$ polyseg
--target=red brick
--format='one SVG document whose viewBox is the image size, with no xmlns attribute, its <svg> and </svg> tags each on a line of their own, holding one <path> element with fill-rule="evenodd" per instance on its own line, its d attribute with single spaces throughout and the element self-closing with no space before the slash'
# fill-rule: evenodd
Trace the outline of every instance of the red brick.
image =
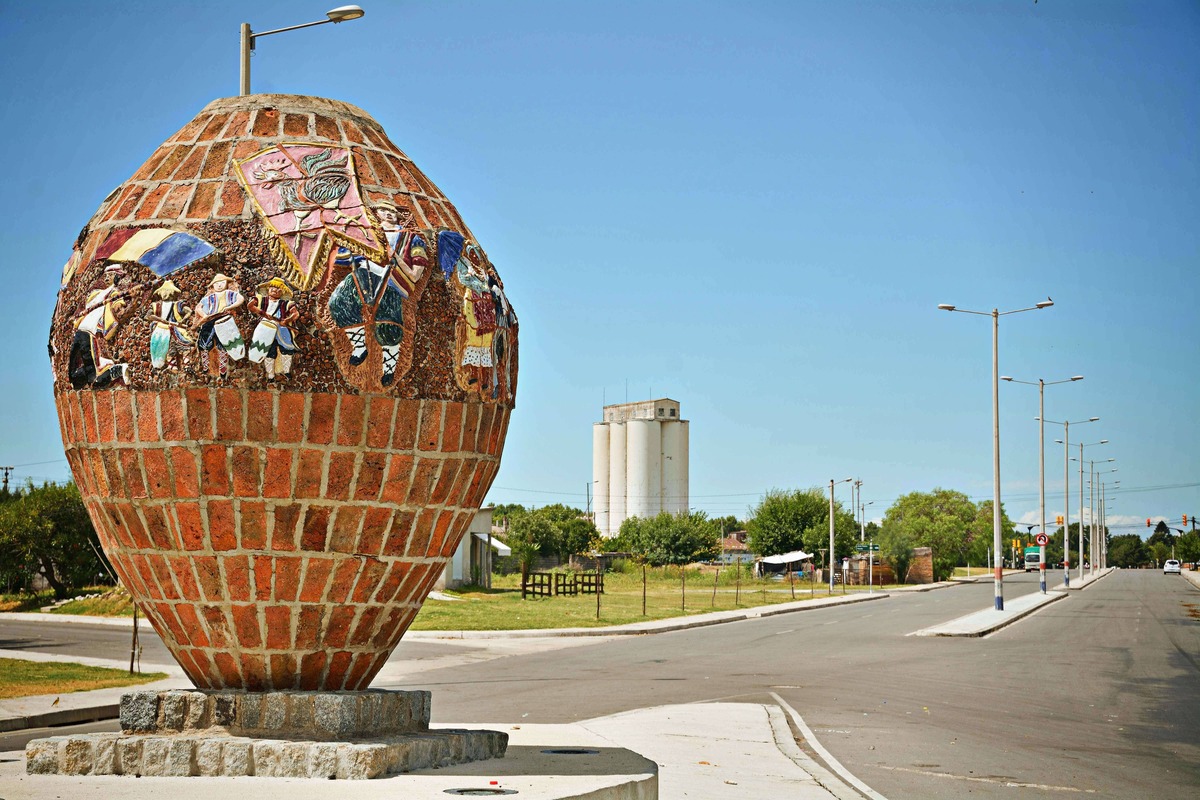
<svg viewBox="0 0 1200 800">
<path fill-rule="evenodd" d="M 268 556 L 255 556 L 252 560 L 252 568 L 254 573 L 255 591 L 255 598 L 260 601 L 271 600 L 273 596 L 272 580 L 274 575 L 273 558 Z"/>
<path fill-rule="evenodd" d="M 327 687 L 332 690 L 340 690 L 344 687 L 345 677 L 353 656 L 350 652 L 339 651 L 332 654 L 330 661 L 330 665 L 325 680 Z"/>
<path fill-rule="evenodd" d="M 356 456 L 355 452 L 332 452 L 329 457 L 328 475 L 325 495 L 328 499 L 337 500 L 345 500 L 349 498 L 350 487 L 353 480 Z"/>
<path fill-rule="evenodd" d="M 196 179 L 200 172 L 201 167 L 207 154 L 208 147 L 204 145 L 199 145 L 192 148 L 184 161 L 172 176 L 172 182 L 191 181 Z"/>
<path fill-rule="evenodd" d="M 187 634 L 187 643 L 201 647 L 209 647 L 211 643 L 204 626 L 192 605 L 187 603 L 182 603 L 175 606 L 175 611 L 183 628 Z"/>
<path fill-rule="evenodd" d="M 378 661 L 378 654 L 371 652 L 360 652 L 355 654 L 343 685 L 346 690 L 361 690 L 367 688 L 375 673 L 383 666 L 381 662 L 378 667 L 375 666 Z"/>
<path fill-rule="evenodd" d="M 502 447 L 507 432 L 508 424 L 511 415 L 508 409 L 500 408 L 497 412 L 496 418 L 497 422 L 493 425 L 493 429 L 491 438 L 489 441 L 488 454 L 499 457 Z"/>
<path fill-rule="evenodd" d="M 295 633 L 294 644 L 294 649 L 301 652 L 312 651 L 317 648 L 321 631 L 321 624 L 325 611 L 324 606 L 316 605 L 307 605 L 301 607 Z"/>
<path fill-rule="evenodd" d="M 195 455 L 186 448 L 179 446 L 172 446 L 170 450 L 170 459 L 174 481 L 175 496 L 181 498 L 195 498 L 199 496 L 199 472 Z"/>
<path fill-rule="evenodd" d="M 283 650 L 291 648 L 292 644 L 291 615 L 291 607 L 275 605 L 265 607 L 264 613 L 267 635 L 266 648 L 273 650 Z"/>
<path fill-rule="evenodd" d="M 150 498 L 166 498 L 174 496 L 174 485 L 169 470 L 165 451 L 157 449 L 146 449 L 141 452 L 147 478 L 147 488 Z"/>
<path fill-rule="evenodd" d="M 241 648 L 260 648 L 262 640 L 260 625 L 256 613 L 257 605 L 233 604 L 230 607 L 239 644 Z"/>
<path fill-rule="evenodd" d="M 151 174 L 151 180 L 156 181 L 164 181 L 168 180 L 181 161 L 190 153 L 191 148 L 184 146 L 177 146 L 168 151 Z"/>
<path fill-rule="evenodd" d="M 132 404 L 132 393 L 125 391 L 112 391 L 114 402 L 115 426 L 115 440 L 119 442 L 134 442 L 136 437 L 136 427 L 134 422 Z"/>
<path fill-rule="evenodd" d="M 443 452 L 457 452 L 460 448 L 460 443 L 462 434 L 463 410 L 462 404 L 447 401 L 445 408 L 443 430 L 441 441 L 441 448 Z"/>
<path fill-rule="evenodd" d="M 96 403 L 95 392 L 89 392 L 80 396 L 81 408 L 81 415 L 83 419 L 85 432 L 84 433 L 85 441 L 93 443 L 99 441 L 98 434 L 98 426 L 95 405 Z"/>
<path fill-rule="evenodd" d="M 167 519 L 166 510 L 160 506 L 152 506 L 146 505 L 142 510 L 146 521 L 145 528 L 151 546 L 160 551 L 168 551 L 180 549 L 173 537 Z"/>
<path fill-rule="evenodd" d="M 269 687 L 275 691 L 297 689 L 300 675 L 297 666 L 297 657 L 290 653 L 277 653 L 269 655 L 270 671 Z"/>
<path fill-rule="evenodd" d="M 207 627 L 210 640 L 214 647 L 227 647 L 234 639 L 231 626 L 222 608 L 217 606 L 209 605 L 201 605 L 199 609 Z"/>
<path fill-rule="evenodd" d="M 252 442 L 265 444 L 275 441 L 274 417 L 274 403 L 275 393 L 264 391 L 250 391 L 246 399 L 247 410 L 246 417 L 246 439 Z"/>
<path fill-rule="evenodd" d="M 169 630 L 174 640 L 184 644 L 189 642 L 186 634 L 169 604 L 158 602 L 144 607 L 152 622 L 159 622 L 155 629 L 161 631 L 163 627 Z"/>
<path fill-rule="evenodd" d="M 307 137 L 309 128 L 309 116 L 306 114 L 293 114 L 289 113 L 284 115 L 284 123 L 283 127 L 285 136 L 302 136 Z"/>
<path fill-rule="evenodd" d="M 299 682 L 297 688 L 303 690 L 311 690 L 324 689 L 323 678 L 328 654 L 322 652 L 309 653 L 301 657 Z M 298 644 L 296 649 L 300 649 Z"/>
<path fill-rule="evenodd" d="M 296 473 L 294 496 L 298 498 L 320 498 L 323 470 L 325 455 L 322 451 L 310 449 L 302 449 L 300 453 Z"/>
<path fill-rule="evenodd" d="M 163 598 L 169 600 L 178 600 L 180 597 L 173 580 L 171 569 L 164 556 L 156 554 L 151 554 L 146 557 L 161 590 Z"/>
<path fill-rule="evenodd" d="M 386 139 L 379 131 L 368 124 L 360 126 L 361 130 L 368 142 L 375 147 L 382 149 L 388 149 L 389 145 Z"/>
<path fill-rule="evenodd" d="M 241 392 L 233 389 L 221 388 L 216 390 L 216 439 L 224 441 L 239 441 L 244 440 L 243 413 Z"/>
<path fill-rule="evenodd" d="M 366 646 L 374 634 L 376 625 L 381 611 L 381 607 L 367 607 L 363 611 L 355 625 L 349 641 L 350 647 L 361 647 Z"/>
<path fill-rule="evenodd" d="M 213 602 L 223 600 L 222 583 L 220 573 L 216 559 L 211 556 L 196 555 L 193 559 L 193 563 L 199 583 L 205 599 Z"/>
<path fill-rule="evenodd" d="M 436 483 L 432 491 L 430 501 L 431 505 L 445 505 L 456 480 L 462 461 L 458 459 L 445 459 L 442 463 L 441 469 Z"/>
<path fill-rule="evenodd" d="M 120 463 L 118 453 L 112 450 L 104 450 L 100 452 L 110 496 L 114 497 L 123 496 L 128 497 L 124 475 Z"/>
<path fill-rule="evenodd" d="M 340 121 L 345 138 L 356 144 L 365 144 L 365 141 L 357 125 L 348 119 L 342 118 Z"/>
<path fill-rule="evenodd" d="M 317 114 L 315 116 L 315 126 L 316 136 L 326 139 L 340 142 L 341 138 L 341 134 L 334 119 Z"/>
<path fill-rule="evenodd" d="M 311 398 L 307 427 L 307 441 L 314 444 L 330 444 L 333 440 L 337 396 L 332 394 L 314 393 Z"/>
<path fill-rule="evenodd" d="M 444 549 L 447 544 L 451 526 L 454 516 L 453 512 L 447 510 L 441 512 L 438 517 L 428 548 L 427 555 L 432 557 L 441 555 Z"/>
<path fill-rule="evenodd" d="M 220 132 L 225 126 L 231 114 L 225 113 L 214 114 L 197 137 L 198 141 L 210 141 L 218 136 Z"/>
<path fill-rule="evenodd" d="M 219 651 L 211 654 L 217 671 L 220 676 L 222 686 L 226 688 L 242 688 L 243 678 L 237 662 L 227 653 Z"/>
<path fill-rule="evenodd" d="M 187 219 L 208 219 L 215 204 L 218 182 L 202 182 L 197 185 L 195 192 L 184 215 Z"/>
<path fill-rule="evenodd" d="M 390 458 L 387 475 L 382 488 L 382 501 L 390 503 L 403 503 L 409 491 L 414 461 L 413 456 L 394 454 Z"/>
<path fill-rule="evenodd" d="M 120 451 L 120 461 L 124 476 L 128 493 L 131 498 L 139 499 L 148 497 L 143 475 L 136 450 L 124 449 Z"/>
<path fill-rule="evenodd" d="M 182 542 L 184 549 L 191 551 L 205 549 L 203 521 L 196 503 L 177 503 L 173 509 L 178 523 L 178 538 Z"/>
<path fill-rule="evenodd" d="M 354 168 L 358 176 L 360 184 L 371 185 L 379 185 L 380 181 L 371 165 L 371 162 L 364 148 L 357 146 L 351 147 L 353 159 Z M 371 193 L 373 203 L 375 193 Z"/>
<path fill-rule="evenodd" d="M 160 146 L 143 164 L 134 174 L 130 180 L 145 180 L 156 170 L 166 156 L 173 148 L 166 146 Z"/>
<path fill-rule="evenodd" d="M 463 506 L 476 469 L 481 461 L 477 459 L 463 459 L 458 475 L 447 499 L 447 505 Z"/>
<path fill-rule="evenodd" d="M 415 521 L 415 513 L 408 511 L 397 511 L 393 518 L 391 528 L 387 533 L 381 555 L 388 556 L 403 556 L 407 549 L 407 541 Z"/>
<path fill-rule="evenodd" d="M 280 119 L 277 110 L 264 108 L 257 111 L 254 118 L 253 129 L 253 135 L 257 137 L 273 137 L 279 135 Z"/>
<path fill-rule="evenodd" d="M 391 439 L 392 420 L 395 410 L 395 401 L 391 398 L 379 396 L 372 396 L 370 400 L 367 419 L 366 432 L 366 446 L 373 448 L 383 449 L 389 446 Z"/>
<path fill-rule="evenodd" d="M 306 559 L 304 576 L 298 598 L 301 602 L 310 603 L 321 602 L 333 568 L 333 560 L 328 558 L 310 557 Z"/>
<path fill-rule="evenodd" d="M 382 155 L 374 151 L 366 151 L 372 166 L 378 177 L 380 185 L 393 189 L 399 189 L 404 188 L 392 167 Z"/>
<path fill-rule="evenodd" d="M 156 443 L 160 441 L 158 430 L 158 420 L 156 396 L 152 393 L 148 392 L 133 393 L 127 392 L 132 399 L 136 400 L 136 429 L 138 441 Z"/>
<path fill-rule="evenodd" d="M 228 449 L 222 445 L 203 445 L 201 449 L 202 472 L 201 477 L 201 492 L 205 495 L 228 496 L 230 492 L 230 484 L 231 476 L 228 464 Z"/>
<path fill-rule="evenodd" d="M 240 517 L 239 524 L 240 544 L 243 549 L 250 550 L 260 550 L 265 548 L 266 544 L 267 519 L 266 504 L 260 501 L 239 500 L 237 506 Z"/>
<path fill-rule="evenodd" d="M 187 204 L 194 189 L 195 185 L 191 183 L 176 184 L 168 195 L 158 212 L 160 217 L 169 220 L 179 218 Z"/>
<path fill-rule="evenodd" d="M 363 455 L 358 471 L 358 476 L 355 482 L 353 493 L 353 499 L 358 500 L 374 501 L 379 498 L 387 457 L 386 453 L 367 451 Z"/>
<path fill-rule="evenodd" d="M 420 404 L 420 400 L 402 399 L 397 401 L 397 409 L 393 432 L 392 448 L 396 450 L 409 451 L 413 449 L 416 441 Z"/>
<path fill-rule="evenodd" d="M 140 200 L 145 192 L 145 187 L 139 186 L 132 186 L 129 191 L 123 195 L 124 198 L 113 218 L 115 220 L 128 220 L 133 216 Z"/>
<path fill-rule="evenodd" d="M 422 402 L 421 418 L 417 446 L 418 450 L 429 451 L 435 451 L 439 449 L 439 440 L 441 429 L 443 403 L 439 401 L 427 400 Z"/>
<path fill-rule="evenodd" d="M 345 605 L 340 605 L 333 608 L 329 615 L 329 620 L 326 626 L 322 643 L 325 648 L 341 648 L 346 646 L 351 624 L 356 613 L 356 608 Z"/>
<path fill-rule="evenodd" d="M 241 555 L 231 555 L 220 558 L 225 577 L 225 582 L 230 600 L 237 602 L 248 602 L 254 599 L 251 589 L 250 569 L 251 565 L 249 557 Z"/>
<path fill-rule="evenodd" d="M 241 160 L 263 149 L 263 143 L 253 139 L 244 139 L 236 144 L 233 153 L 233 158 L 237 160 Z"/>
<path fill-rule="evenodd" d="M 238 497 L 256 497 L 260 495 L 261 477 L 258 447 L 236 446 L 232 448 L 233 468 L 232 472 L 233 492 Z"/>
<path fill-rule="evenodd" d="M 144 590 L 143 597 L 151 599 L 162 599 L 163 595 L 156 579 L 148 556 L 139 554 L 132 554 L 129 559 Z"/>
<path fill-rule="evenodd" d="M 371 643 L 376 649 L 387 649 L 393 646 L 402 632 L 406 629 L 412 618 L 412 612 L 406 607 L 394 607 L 389 611 L 387 619 L 380 626 Z"/>
<path fill-rule="evenodd" d="M 326 546 L 331 508 L 327 506 L 309 506 L 305 514 L 301 537 L 301 550 L 317 552 L 324 551 Z"/>
<path fill-rule="evenodd" d="M 214 436 L 214 430 L 212 420 L 212 401 L 209 388 L 187 389 L 186 396 L 188 431 L 189 438 L 195 440 L 212 440 Z"/>
<path fill-rule="evenodd" d="M 97 422 L 97 441 L 104 443 L 110 443 L 116 440 L 114 428 L 113 396 L 114 392 L 110 391 L 95 392 L 95 410 Z"/>
<path fill-rule="evenodd" d="M 168 194 L 172 187 L 170 183 L 162 183 L 153 188 L 145 195 L 136 212 L 136 219 L 140 221 L 153 218 L 157 216 L 158 209 L 161 205 L 164 197 Z"/>
<path fill-rule="evenodd" d="M 421 507 L 428 505 L 430 500 L 433 487 L 441 462 L 431 458 L 418 458 L 416 464 L 408 495 L 406 499 L 406 505 Z"/>
<path fill-rule="evenodd" d="M 246 690 L 251 692 L 266 691 L 269 687 L 269 677 L 267 673 L 267 665 L 265 657 L 259 654 L 243 653 L 240 658 L 240 667 L 242 675 L 243 684 Z"/>
<path fill-rule="evenodd" d="M 406 544 L 405 554 L 409 557 L 425 558 L 436 521 L 437 511 L 427 508 L 420 511 L 413 525 Z"/>
<path fill-rule="evenodd" d="M 360 564 L 356 558 L 346 558 L 339 563 L 335 569 L 332 582 L 327 593 L 327 602 L 333 604 L 340 604 L 346 602 L 359 570 Z"/>
<path fill-rule="evenodd" d="M 302 507 L 298 504 L 278 504 L 274 508 L 270 549 L 278 551 L 294 551 L 297 546 L 297 531 Z"/>
<path fill-rule="evenodd" d="M 240 216 L 245 206 L 245 197 L 244 190 L 237 181 L 228 180 L 223 182 L 220 194 L 220 204 L 217 216 L 226 217 L 233 217 Z"/>
<path fill-rule="evenodd" d="M 357 552 L 357 541 L 358 531 L 363 519 L 364 508 L 356 506 L 343 506 L 337 509 L 327 550 L 334 552 L 353 553 Z"/>
<path fill-rule="evenodd" d="M 303 557 L 284 556 L 273 558 L 274 598 L 280 602 L 293 602 L 297 597 L 303 562 Z"/>
<path fill-rule="evenodd" d="M 162 430 L 162 441 L 182 441 L 186 435 L 182 405 L 182 394 L 168 389 L 159 393 L 157 398 Z"/>
<path fill-rule="evenodd" d="M 483 404 L 480 409 L 480 420 L 478 436 L 475 452 L 486 452 L 487 444 L 490 438 L 493 423 L 495 415 L 496 407 L 490 404 Z"/>
<path fill-rule="evenodd" d="M 390 604 L 402 584 L 410 569 L 409 563 L 401 561 L 392 561 L 389 565 L 384 579 L 380 581 L 371 602 L 383 606 Z"/>
<path fill-rule="evenodd" d="M 221 139 L 235 139 L 248 134 L 250 129 L 248 124 L 250 116 L 248 111 L 237 111 L 232 114 L 228 124 L 222 133 Z"/>
<path fill-rule="evenodd" d="M 116 526 L 118 537 L 123 533 L 129 547 L 133 549 L 149 550 L 154 548 L 152 541 L 132 505 L 127 502 L 115 502 L 110 504 L 105 518 Z"/>
<path fill-rule="evenodd" d="M 340 395 L 337 440 L 338 445 L 357 447 L 362 444 L 364 436 L 365 399 L 357 395 Z"/>
<path fill-rule="evenodd" d="M 187 124 L 169 140 L 173 142 L 190 142 L 195 140 L 196 136 L 200 133 L 211 118 L 210 116 L 198 117 Z"/>
<path fill-rule="evenodd" d="M 267 449 L 266 467 L 263 477 L 263 486 L 262 493 L 264 497 L 275 498 L 285 498 L 291 496 L 291 486 L 292 450 L 272 447 Z"/>
<path fill-rule="evenodd" d="M 306 395 L 292 392 L 279 394 L 278 424 L 274 427 L 279 442 L 286 443 L 298 442 L 302 440 L 304 431 L 305 401 Z"/>
<path fill-rule="evenodd" d="M 394 513 L 392 509 L 376 506 L 368 506 L 366 512 L 358 545 L 357 552 L 364 555 L 379 555 L 390 523 Z"/>
<path fill-rule="evenodd" d="M 233 502 L 229 500 L 208 500 L 207 505 L 207 511 L 210 543 L 213 551 L 228 551 L 237 549 L 238 545 L 233 508 Z"/>
</svg>

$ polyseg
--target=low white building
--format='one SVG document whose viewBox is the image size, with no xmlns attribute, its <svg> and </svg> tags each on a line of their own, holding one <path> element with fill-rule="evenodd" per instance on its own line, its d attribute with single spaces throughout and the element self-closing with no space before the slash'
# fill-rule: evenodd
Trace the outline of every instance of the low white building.
<svg viewBox="0 0 1200 800">
<path fill-rule="evenodd" d="M 485 586 L 491 586 L 493 555 L 504 556 L 511 555 L 511 550 L 504 542 L 492 535 L 492 507 L 480 508 L 475 516 L 467 533 L 463 537 L 436 584 L 434 589 L 451 589 L 470 584 Z"/>
</svg>

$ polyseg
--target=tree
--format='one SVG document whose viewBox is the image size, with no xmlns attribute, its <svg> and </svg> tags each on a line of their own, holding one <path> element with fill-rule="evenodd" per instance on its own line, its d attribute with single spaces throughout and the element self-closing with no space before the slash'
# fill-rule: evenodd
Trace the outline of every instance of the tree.
<svg viewBox="0 0 1200 800">
<path fill-rule="evenodd" d="M 1193 530 L 1185 533 L 1179 536 L 1176 541 L 1176 555 L 1181 561 L 1194 563 L 1200 560 L 1200 531 Z"/>
<path fill-rule="evenodd" d="M 622 523 L 620 531 L 613 544 L 616 549 L 632 552 L 651 565 L 684 564 L 713 557 L 719 552 L 720 528 L 714 521 L 709 520 L 704 512 L 671 514 L 667 512 L 663 512 L 650 518 L 629 517 Z"/>
<path fill-rule="evenodd" d="M 0 572 L 10 578 L 41 573 L 53 590 L 57 599 L 69 597 L 72 591 L 94 582 L 97 576 L 108 570 L 108 566 L 99 555 L 99 542 L 76 485 L 72 481 L 62 486 L 48 482 L 37 488 L 30 482 L 22 493 L 0 504 Z"/>
<path fill-rule="evenodd" d="M 915 547 L 930 547 L 932 552 L 934 580 L 943 580 L 953 573 L 953 568 L 965 558 L 969 547 L 979 540 L 987 541 L 993 529 L 993 522 L 990 501 L 977 506 L 962 492 L 937 488 L 927 493 L 915 492 L 902 496 L 886 512 L 882 525 L 881 550 L 902 580 L 907 571 L 911 549 Z M 1011 531 L 1011 523 L 1007 522 L 1002 511 L 1002 524 L 1004 532 Z"/>
<path fill-rule="evenodd" d="M 550 539 L 554 536 L 553 525 L 543 516 L 530 513 L 522 513 L 509 517 L 509 528 L 506 542 L 511 549 L 514 557 L 517 561 L 523 578 L 531 571 L 541 548 L 541 543 Z"/>
<path fill-rule="evenodd" d="M 599 532 L 582 510 L 560 504 L 554 504 L 536 510 L 532 513 L 543 516 L 550 522 L 554 529 L 553 538 L 541 544 L 543 555 L 556 555 L 565 562 L 572 555 L 584 553 L 594 549 L 599 539 Z"/>
<path fill-rule="evenodd" d="M 825 490 L 815 487 L 805 490 L 769 490 L 754 510 L 751 519 L 747 521 L 748 543 L 751 550 L 762 556 L 775 555 L 800 550 L 813 554 L 828 549 L 829 525 L 829 500 Z M 843 510 L 839 502 L 835 507 L 834 523 L 835 533 L 835 551 L 826 563 L 835 563 L 839 556 L 850 554 L 859 534 L 852 515 Z"/>
<path fill-rule="evenodd" d="M 1125 534 L 1111 537 L 1107 556 L 1109 565 L 1125 568 L 1137 568 L 1147 563 L 1152 557 L 1144 541 L 1136 534 Z"/>
<path fill-rule="evenodd" d="M 1175 543 L 1175 537 L 1173 533 L 1163 520 L 1160 520 L 1146 543 L 1149 547 L 1159 543 L 1165 544 L 1168 549 Z"/>
</svg>

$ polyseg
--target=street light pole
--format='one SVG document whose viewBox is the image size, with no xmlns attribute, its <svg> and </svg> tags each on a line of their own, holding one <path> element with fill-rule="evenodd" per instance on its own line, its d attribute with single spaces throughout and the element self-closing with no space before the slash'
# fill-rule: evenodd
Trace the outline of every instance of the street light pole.
<svg viewBox="0 0 1200 800">
<path fill-rule="evenodd" d="M 1001 556 L 1002 521 L 1001 502 L 1000 452 L 998 384 L 999 380 L 998 357 L 998 324 L 999 316 L 1052 307 L 1054 302 L 1049 298 L 1031 307 L 1002 312 L 994 307 L 990 313 L 960 309 L 951 304 L 939 304 L 938 309 L 980 315 L 991 316 L 993 332 L 992 352 L 993 446 L 994 495 L 993 502 L 993 546 L 995 554 L 994 575 L 994 594 L 995 610 L 1003 611 L 1003 570 Z"/>
<path fill-rule="evenodd" d="M 255 40 L 264 36 L 330 23 L 337 23 L 362 18 L 366 12 L 354 4 L 336 8 L 326 12 L 327 19 L 258 33 L 252 32 L 249 23 L 242 23 L 240 30 L 240 68 L 239 95 L 244 96 L 250 95 L 250 56 L 255 47 Z"/>
<path fill-rule="evenodd" d="M 851 482 L 854 478 L 848 478 L 840 481 L 836 481 L 830 478 L 829 485 L 830 496 L 829 511 L 829 558 L 828 562 L 829 568 L 828 584 L 830 596 L 833 594 L 834 574 L 833 566 L 835 559 L 835 527 L 834 522 L 835 512 L 834 489 L 835 485 L 840 483 Z"/>
<path fill-rule="evenodd" d="M 1072 422 L 1047 420 L 1053 424 L 1062 424 L 1064 428 L 1064 440 L 1055 440 L 1055 443 L 1064 443 L 1064 504 L 1063 527 L 1063 543 L 1064 553 L 1063 568 L 1064 588 L 1069 588 L 1070 573 L 1069 556 L 1069 506 L 1070 502 L 1069 481 L 1069 427 Z M 1098 421 L 1100 417 L 1093 417 L 1086 420 L 1074 422 L 1074 424 L 1081 424 Z M 1082 527 L 1082 515 L 1079 523 Z"/>
<path fill-rule="evenodd" d="M 1008 376 L 1003 376 L 1001 380 L 1028 385 L 1038 385 L 1039 391 L 1039 481 L 1040 486 L 1039 497 L 1041 533 L 1046 534 L 1045 477 L 1044 420 L 1044 390 L 1046 386 L 1079 381 L 1085 376 L 1079 375 L 1067 379 L 1047 382 L 1039 378 L 1037 384 L 1027 381 L 1020 381 Z M 1039 570 L 1040 590 L 1044 595 L 1047 591 L 1046 580 L 1046 545 L 1040 545 Z"/>
</svg>

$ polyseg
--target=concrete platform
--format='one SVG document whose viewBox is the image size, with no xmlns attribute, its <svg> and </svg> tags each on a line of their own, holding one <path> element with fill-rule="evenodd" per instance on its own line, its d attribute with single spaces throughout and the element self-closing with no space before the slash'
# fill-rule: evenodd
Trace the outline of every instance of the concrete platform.
<svg viewBox="0 0 1200 800">
<path fill-rule="evenodd" d="M 1003 611 L 998 611 L 993 608 L 986 609 L 943 623 L 916 631 L 913 635 L 922 636 L 967 637 L 980 637 L 1000 629 L 1034 612 L 1047 604 L 1061 600 L 1069 596 L 1064 592 L 1057 591 L 1044 594 L 1037 592 L 1012 599 L 1005 599 Z"/>
</svg>

